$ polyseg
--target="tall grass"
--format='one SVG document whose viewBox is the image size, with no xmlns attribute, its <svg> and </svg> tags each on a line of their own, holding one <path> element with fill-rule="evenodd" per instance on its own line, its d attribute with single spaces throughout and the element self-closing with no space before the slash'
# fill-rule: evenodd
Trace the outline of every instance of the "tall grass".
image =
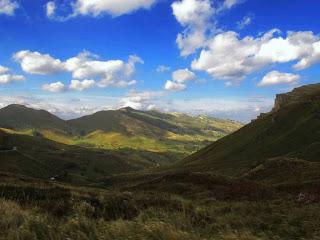
<svg viewBox="0 0 320 240">
<path fill-rule="evenodd" d="M 300 205 L 294 201 L 277 199 L 257 201 L 223 201 L 209 200 L 205 201 L 189 200 L 171 194 L 146 192 L 120 192 L 62 186 L 37 186 L 33 183 L 33 186 L 13 185 L 2 186 L 0 192 L 0 239 L 7 240 L 35 239 L 52 240 L 116 239 L 123 240 L 131 239 L 136 240 L 144 239 L 157 240 L 183 240 L 214 239 L 228 240 L 235 239 L 260 239 L 264 240 L 271 239 L 320 239 L 320 204 Z"/>
</svg>

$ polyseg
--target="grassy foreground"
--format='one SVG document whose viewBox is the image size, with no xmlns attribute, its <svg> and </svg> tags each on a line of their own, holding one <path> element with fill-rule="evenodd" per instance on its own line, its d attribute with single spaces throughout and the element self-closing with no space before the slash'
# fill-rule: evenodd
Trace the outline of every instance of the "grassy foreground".
<svg viewBox="0 0 320 240">
<path fill-rule="evenodd" d="M 248 198 L 244 200 L 221 200 L 207 197 L 192 199 L 178 195 L 163 192 L 123 191 L 115 191 L 87 188 L 81 188 L 55 183 L 50 183 L 23 177 L 18 177 L 2 174 L 0 179 L 5 180 L 0 186 L 0 224 L 1 234 L 0 239 L 8 240 L 25 239 L 71 239 L 75 240 L 94 239 L 118 239 L 122 240 L 133 239 L 167 240 L 228 239 L 320 239 L 320 205 L 316 203 L 312 204 L 301 204 L 296 201 L 295 195 L 285 194 L 267 195 L 262 199 Z"/>
</svg>

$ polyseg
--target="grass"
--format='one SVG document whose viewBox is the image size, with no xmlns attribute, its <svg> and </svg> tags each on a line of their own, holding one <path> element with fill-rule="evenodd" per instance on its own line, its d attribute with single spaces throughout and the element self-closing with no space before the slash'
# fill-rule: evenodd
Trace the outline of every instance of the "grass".
<svg viewBox="0 0 320 240">
<path fill-rule="evenodd" d="M 240 239 L 259 239 L 264 240 L 279 239 L 320 239 L 320 219 L 319 215 L 320 207 L 318 203 L 302 205 L 296 202 L 295 195 L 289 195 L 284 199 L 280 193 L 276 198 L 256 201 L 234 200 L 216 200 L 198 195 L 198 199 L 192 199 L 171 193 L 153 191 L 114 191 L 99 189 L 94 189 L 46 182 L 24 177 L 17 177 L 13 175 L 2 174 L 0 188 L 0 224 L 1 234 L 0 239 L 6 240 L 35 239 L 50 239 L 54 240 L 71 239 L 77 240 L 92 239 L 114 239 L 125 240 L 129 239 L 180 240 L 219 239 L 223 240 Z"/>
<path fill-rule="evenodd" d="M 319 100 L 316 95 L 313 101 L 306 97 L 304 100 L 287 105 L 278 111 L 269 113 L 262 118 L 256 120 L 237 131 L 215 142 L 176 164 L 176 169 L 187 169 L 195 171 L 212 171 L 219 175 L 234 176 L 240 176 L 268 160 L 277 157 L 287 157 L 296 158 L 313 162 L 319 161 L 319 152 L 318 148 L 320 123 L 319 118 L 319 111 L 320 107 Z"/>
</svg>

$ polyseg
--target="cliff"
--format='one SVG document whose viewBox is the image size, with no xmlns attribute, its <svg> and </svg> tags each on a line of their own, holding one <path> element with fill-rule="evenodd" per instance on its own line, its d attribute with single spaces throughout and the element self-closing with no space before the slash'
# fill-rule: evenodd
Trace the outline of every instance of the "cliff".
<svg viewBox="0 0 320 240">
<path fill-rule="evenodd" d="M 283 94 L 277 94 L 276 96 L 274 108 L 273 107 L 272 112 L 277 111 L 285 106 L 299 102 L 303 102 L 313 104 L 319 104 L 320 102 L 320 84 L 312 84 L 310 85 L 305 86 L 297 88 L 296 88 L 291 92 Z"/>
</svg>

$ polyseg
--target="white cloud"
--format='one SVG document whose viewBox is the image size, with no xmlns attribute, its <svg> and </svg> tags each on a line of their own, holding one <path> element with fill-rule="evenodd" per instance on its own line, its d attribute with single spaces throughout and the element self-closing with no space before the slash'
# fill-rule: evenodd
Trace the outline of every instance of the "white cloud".
<svg viewBox="0 0 320 240">
<path fill-rule="evenodd" d="M 156 108 L 156 106 L 154 103 L 158 98 L 165 95 L 165 93 L 161 91 L 144 91 L 140 92 L 132 91 L 125 97 L 120 100 L 120 107 L 130 107 L 139 110 L 150 110 Z"/>
<path fill-rule="evenodd" d="M 266 86 L 270 85 L 287 84 L 294 84 L 298 82 L 300 78 L 300 75 L 288 73 L 283 73 L 276 71 L 272 71 L 268 73 L 263 77 L 263 79 L 258 84 L 258 86 Z"/>
<path fill-rule="evenodd" d="M 305 69 L 316 63 L 320 62 L 320 41 L 318 41 L 313 43 L 312 42 L 312 46 L 310 50 L 310 53 L 305 55 L 298 63 L 294 65 L 294 67 L 296 70 L 300 70 Z"/>
<path fill-rule="evenodd" d="M 181 69 L 174 71 L 172 74 L 172 80 L 168 80 L 165 84 L 164 89 L 167 90 L 177 91 L 181 91 L 186 89 L 186 82 L 189 81 L 194 80 L 196 79 L 196 75 L 194 73 L 187 69 Z"/>
<path fill-rule="evenodd" d="M 246 15 L 242 20 L 237 22 L 237 26 L 239 30 L 244 29 L 244 28 L 252 23 L 253 16 L 251 13 L 250 15 Z"/>
<path fill-rule="evenodd" d="M 97 86 L 102 87 L 114 86 L 115 87 L 125 87 L 130 86 L 136 83 L 136 81 L 131 79 L 131 78 L 135 71 L 135 63 L 143 63 L 142 59 L 136 56 L 130 56 L 127 63 L 121 60 L 117 60 L 101 61 L 92 59 L 92 54 L 85 52 L 80 54 L 76 57 L 68 59 L 65 63 L 66 69 L 71 72 L 73 77 L 78 79 L 93 78 L 99 78 L 99 81 L 97 82 Z"/>
<path fill-rule="evenodd" d="M 51 1 L 47 3 L 46 6 L 46 14 L 48 18 L 53 18 L 55 15 L 56 6 L 55 2 Z"/>
<path fill-rule="evenodd" d="M 162 73 L 170 71 L 170 67 L 168 66 L 163 65 L 159 65 L 156 69 L 156 71 Z"/>
<path fill-rule="evenodd" d="M 4 74 L 8 72 L 9 72 L 9 68 L 5 67 L 0 65 L 0 75 Z"/>
<path fill-rule="evenodd" d="M 207 72 L 213 77 L 217 79 L 240 79 L 242 78 L 254 70 L 257 66 L 249 61 L 252 57 L 258 50 L 257 41 L 253 38 L 249 37 L 239 40 L 237 33 L 233 32 L 225 32 L 218 35 L 211 39 L 209 45 L 208 49 L 204 49 L 202 50 L 198 59 L 192 62 L 192 69 L 197 70 L 202 70 Z"/>
<path fill-rule="evenodd" d="M 176 40 L 178 46 L 181 51 L 181 56 L 187 56 L 195 52 L 195 50 L 201 47 L 205 44 L 207 30 L 213 25 L 210 23 L 210 19 L 214 13 L 215 9 L 211 5 L 210 0 L 184 0 L 175 2 L 171 5 L 173 12 L 173 14 L 178 22 L 186 29 L 182 32 L 184 33 L 179 33 Z"/>
<path fill-rule="evenodd" d="M 11 73 L 9 68 L 5 67 L 0 65 L 0 84 L 7 84 L 16 81 L 24 81 L 25 79 L 25 77 L 21 75 L 18 75 Z"/>
<path fill-rule="evenodd" d="M 38 52 L 32 52 L 28 50 L 24 50 L 18 52 L 13 55 L 14 60 L 20 63 L 21 66 L 23 70 L 24 71 L 28 73 L 35 74 L 45 75 L 60 72 L 65 70 L 64 65 L 59 59 L 56 59 L 52 57 L 48 54 L 42 54 Z"/>
<path fill-rule="evenodd" d="M 198 49 L 206 46 L 208 37 L 212 35 L 217 32 L 215 18 L 222 12 L 229 9 L 244 1 L 236 0 L 215 1 L 205 0 L 178 0 L 173 2 L 171 6 L 176 19 L 184 29 L 182 33 L 179 33 L 176 39 L 176 42 L 180 50 L 180 56 L 187 56 L 194 53 Z"/>
<path fill-rule="evenodd" d="M 156 0 L 121 0 L 123 1 L 115 0 L 90 0 L 92 1 L 84 0 L 78 0 L 72 4 L 72 5 L 74 11 L 74 15 L 90 15 L 95 17 L 104 14 L 108 14 L 115 17 L 133 12 L 139 9 L 148 9 L 158 1 Z"/>
<path fill-rule="evenodd" d="M 57 82 L 49 84 L 44 84 L 42 87 L 43 90 L 48 91 L 55 93 L 57 93 L 62 92 L 66 90 L 65 87 L 65 85 L 59 81 L 60 82 Z"/>
<path fill-rule="evenodd" d="M 164 89 L 166 90 L 177 91 L 181 91 L 186 89 L 186 85 L 185 84 L 172 81 L 168 80 L 165 84 Z"/>
<path fill-rule="evenodd" d="M 75 90 L 82 91 L 86 89 L 90 89 L 90 88 L 94 87 L 95 83 L 95 81 L 93 80 L 88 80 L 86 79 L 82 81 L 76 80 L 71 80 L 71 84 L 70 84 L 69 88 Z"/>
<path fill-rule="evenodd" d="M 4 75 L 0 75 L 0 84 L 5 84 L 10 83 L 14 81 L 24 81 L 25 79 L 25 77 L 21 75 L 9 74 L 2 74 Z"/>
<path fill-rule="evenodd" d="M 59 59 L 55 59 L 48 54 L 44 54 L 37 52 L 32 52 L 28 50 L 24 50 L 14 54 L 13 58 L 20 63 L 21 67 L 25 72 L 33 74 L 39 74 L 43 75 L 52 74 L 60 72 L 70 72 L 75 80 L 80 80 L 91 79 L 97 82 L 97 86 L 102 88 L 112 86 L 121 88 L 131 86 L 137 83 L 138 81 L 131 79 L 135 72 L 135 67 L 137 63 L 143 63 L 142 59 L 135 55 L 130 56 L 127 62 L 120 60 L 110 60 L 106 61 L 98 60 L 98 56 L 88 52 L 81 52 L 77 57 L 70 58 L 63 62 Z"/>
<path fill-rule="evenodd" d="M 187 69 L 180 69 L 175 71 L 174 71 L 172 75 L 172 79 L 176 82 L 181 83 L 185 83 L 187 81 L 193 80 L 197 77 L 196 76 L 194 73 Z"/>
<path fill-rule="evenodd" d="M 208 40 L 208 47 L 202 50 L 198 59 L 192 61 L 192 69 L 205 71 L 214 78 L 231 81 L 239 81 L 243 79 L 248 75 L 256 71 L 273 63 L 284 63 L 294 61 L 299 61 L 294 66 L 295 69 L 302 69 L 320 61 L 319 46 L 320 46 L 319 37 L 311 32 L 288 32 L 286 38 L 280 36 L 276 37 L 275 34 L 281 33 L 276 28 L 257 38 L 249 36 L 240 39 L 238 34 L 232 31 L 219 34 Z"/>
<path fill-rule="evenodd" d="M 14 15 L 15 11 L 15 10 L 19 8 L 19 4 L 15 1 L 9 0 L 0 0 L 0 14 L 3 14 L 11 16 Z"/>
</svg>

